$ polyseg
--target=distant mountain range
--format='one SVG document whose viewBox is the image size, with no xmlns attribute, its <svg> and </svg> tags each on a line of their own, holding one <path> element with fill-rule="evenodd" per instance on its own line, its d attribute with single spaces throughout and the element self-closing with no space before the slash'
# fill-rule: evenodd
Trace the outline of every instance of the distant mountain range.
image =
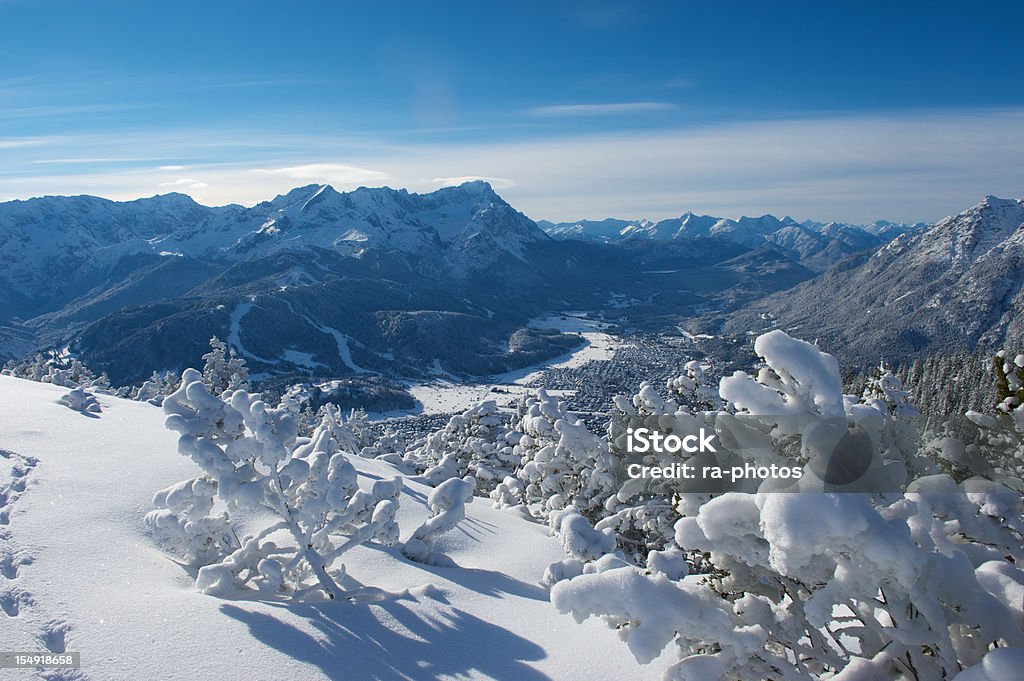
<svg viewBox="0 0 1024 681">
<path fill-rule="evenodd" d="M 205 207 L 178 193 L 121 203 L 93 197 L 48 197 L 0 204 L 0 357 L 13 358 L 38 348 L 71 344 L 95 370 L 106 370 L 115 383 L 137 382 L 153 371 L 197 364 L 211 335 L 223 337 L 247 358 L 256 376 L 319 375 L 486 375 L 515 369 L 568 351 L 580 338 L 526 327 L 530 317 L 555 309 L 609 310 L 617 317 L 644 323 L 665 316 L 669 325 L 703 307 L 732 306 L 810 278 L 814 273 L 773 247 L 752 247 L 702 236 L 667 244 L 648 242 L 612 245 L 554 240 L 481 181 L 424 194 L 383 188 L 340 193 L 328 186 L 309 185 L 255 206 Z"/>
<path fill-rule="evenodd" d="M 880 249 L 850 258 L 825 273 L 790 290 L 771 295 L 725 315 L 712 313 L 690 324 L 692 330 L 722 336 L 722 348 L 763 329 L 780 328 L 806 339 L 816 339 L 824 349 L 850 362 L 873 362 L 881 355 L 896 361 L 937 349 L 972 348 L 979 344 L 995 348 L 1008 343 L 1018 350 L 1024 334 L 1024 201 L 988 197 L 960 214 L 941 220 L 926 231 L 903 234 Z"/>
<path fill-rule="evenodd" d="M 780 219 L 768 214 L 758 217 L 742 217 L 735 220 L 688 212 L 679 217 L 654 222 L 644 219 L 632 221 L 609 218 L 604 220 L 555 223 L 541 220 L 536 224 L 553 238 L 608 243 L 648 240 L 661 242 L 701 238 L 709 238 L 736 243 L 751 248 L 771 245 L 815 272 L 821 272 L 847 256 L 883 245 L 899 235 L 922 230 L 927 226 L 923 223 L 907 224 L 879 220 L 867 225 L 857 225 L 835 222 L 796 221 L 788 216 Z"/>
<path fill-rule="evenodd" d="M 147 255 L 209 259 L 231 262 L 249 261 L 302 247 L 326 249 L 342 255 L 359 256 L 372 249 L 414 254 L 446 276 L 460 277 L 486 268 L 505 255 L 520 257 L 526 244 L 549 238 L 530 220 L 510 207 L 485 182 L 474 182 L 424 195 L 411 194 L 403 190 L 363 188 L 341 194 L 329 186 L 308 185 L 250 208 L 235 205 L 213 208 L 203 207 L 184 194 L 169 194 L 120 204 L 91 196 L 51 197 L 0 204 L 0 253 L 3 257 L 5 282 L 16 296 L 37 301 L 67 297 L 70 283 L 66 277 L 53 277 L 55 267 L 75 275 L 107 268 L 124 256 Z"/>
<path fill-rule="evenodd" d="M 0 204 L 0 358 L 15 358 L 38 348 L 72 346 L 96 371 L 107 371 L 115 384 L 137 383 L 154 371 L 197 365 L 211 335 L 222 337 L 246 357 L 256 378 L 280 380 L 287 376 L 346 377 L 485 376 L 523 367 L 564 353 L 580 342 L 579 337 L 528 327 L 528 319 L 552 311 L 584 308 L 622 325 L 625 331 L 676 331 L 681 323 L 736 346 L 761 327 L 780 326 L 858 359 L 919 352 L 943 343 L 991 341 L 1020 331 L 1020 202 L 992 199 L 932 227 L 878 222 L 868 225 L 804 222 L 770 216 L 732 220 L 687 213 L 673 220 L 536 223 L 509 205 L 486 182 L 472 182 L 426 194 L 383 188 L 338 192 L 324 184 L 301 187 L 256 206 L 205 207 L 178 193 L 122 203 L 91 197 L 48 197 Z"/>
</svg>

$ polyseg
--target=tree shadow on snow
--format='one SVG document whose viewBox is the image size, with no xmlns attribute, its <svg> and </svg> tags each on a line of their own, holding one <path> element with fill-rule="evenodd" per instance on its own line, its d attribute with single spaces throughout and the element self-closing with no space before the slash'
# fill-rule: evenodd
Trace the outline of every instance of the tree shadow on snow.
<svg viewBox="0 0 1024 681">
<path fill-rule="evenodd" d="M 497 535 L 497 524 L 470 517 L 467 517 L 456 526 L 455 530 L 465 535 L 470 538 L 478 541 L 485 535 Z"/>
<path fill-rule="evenodd" d="M 548 602 L 549 592 L 538 584 L 531 584 L 497 571 L 473 567 L 433 565 L 414 561 L 403 555 L 398 547 L 386 547 L 376 544 L 366 543 L 363 547 L 385 553 L 396 559 L 482 595 L 501 599 L 506 595 Z"/>
<path fill-rule="evenodd" d="M 496 598 L 502 598 L 506 595 L 541 601 L 549 601 L 549 592 L 539 585 L 528 583 L 499 572 L 480 568 L 458 567 L 453 568 L 416 563 L 420 568 L 477 593 Z"/>
<path fill-rule="evenodd" d="M 464 677 L 473 672 L 495 679 L 538 680 L 549 678 L 527 665 L 526 661 L 544 659 L 545 653 L 538 645 L 499 626 L 457 609 L 448 608 L 432 612 L 416 612 L 395 599 L 384 602 L 364 605 L 333 603 L 272 605 L 304 619 L 309 626 L 306 630 L 272 613 L 231 604 L 219 606 L 223 613 L 247 625 L 254 638 L 294 659 L 316 666 L 330 679 L 432 679 L 442 677 Z"/>
<path fill-rule="evenodd" d="M 84 417 L 97 420 L 100 419 L 100 414 L 74 409 L 72 410 L 78 413 Z"/>
</svg>

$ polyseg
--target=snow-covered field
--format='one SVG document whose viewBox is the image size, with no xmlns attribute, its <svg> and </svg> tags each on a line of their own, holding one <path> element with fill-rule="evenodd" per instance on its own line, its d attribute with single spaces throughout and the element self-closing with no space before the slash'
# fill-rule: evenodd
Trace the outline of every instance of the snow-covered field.
<svg viewBox="0 0 1024 681">
<path fill-rule="evenodd" d="M 482 498 L 468 506 L 468 520 L 440 540 L 440 546 L 460 567 L 443 568 L 411 563 L 395 548 L 364 545 L 345 555 L 349 576 L 404 595 L 373 604 L 336 603 L 298 604 L 267 596 L 260 599 L 227 600 L 201 594 L 194 589 L 194 577 L 157 548 L 142 524 L 155 491 L 199 473 L 199 468 L 176 451 L 176 435 L 163 427 L 163 411 L 148 404 L 99 395 L 100 414 L 82 414 L 57 403 L 65 388 L 0 375 L 0 651 L 68 651 L 82 654 L 79 672 L 0 670 L 2 679 L 395 679 L 472 678 L 523 679 L 655 679 L 667 664 L 640 666 L 614 633 L 593 618 L 581 624 L 555 610 L 538 581 L 547 565 L 565 556 L 546 528 L 510 511 L 495 510 Z M 427 517 L 427 486 L 407 478 L 398 517 L 403 539 Z M 368 478 L 392 476 L 396 472 L 384 462 L 356 459 L 352 462 Z"/>
<path fill-rule="evenodd" d="M 568 333 L 577 333 L 583 337 L 584 343 L 572 352 L 540 364 L 495 376 L 490 383 L 470 384 L 441 380 L 410 385 L 409 392 L 421 406 L 417 413 L 430 414 L 445 414 L 462 412 L 483 400 L 495 400 L 500 407 L 506 407 L 530 391 L 526 387 L 548 369 L 577 367 L 591 361 L 608 361 L 614 358 L 615 351 L 624 344 L 622 340 L 606 332 L 607 324 L 584 317 L 577 313 L 564 313 L 535 318 L 528 325 L 535 328 L 555 329 Z M 563 396 L 566 391 L 549 391 L 554 395 Z M 393 416 L 402 412 L 389 412 L 386 416 Z"/>
</svg>

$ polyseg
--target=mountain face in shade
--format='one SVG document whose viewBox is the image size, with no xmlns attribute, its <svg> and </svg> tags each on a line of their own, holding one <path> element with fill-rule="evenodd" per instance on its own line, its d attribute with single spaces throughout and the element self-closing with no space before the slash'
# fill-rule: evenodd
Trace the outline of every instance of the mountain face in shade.
<svg viewBox="0 0 1024 681">
<path fill-rule="evenodd" d="M 1024 200 L 1007 200 L 990 196 L 960 214 L 943 219 L 925 231 L 902 235 L 872 253 L 853 257 L 821 275 L 790 290 L 764 298 L 730 315 L 706 317 L 692 327 L 739 338 L 767 327 L 780 328 L 804 338 L 817 339 L 823 349 L 854 361 L 873 361 L 880 355 L 896 360 L 934 349 L 994 345 L 1024 339 Z"/>
</svg>

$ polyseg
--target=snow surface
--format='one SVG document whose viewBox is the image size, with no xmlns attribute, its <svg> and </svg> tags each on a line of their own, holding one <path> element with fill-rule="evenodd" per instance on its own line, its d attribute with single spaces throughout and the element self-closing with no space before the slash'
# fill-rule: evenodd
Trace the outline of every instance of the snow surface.
<svg viewBox="0 0 1024 681">
<path fill-rule="evenodd" d="M 447 414 L 464 412 L 483 400 L 495 400 L 500 407 L 507 408 L 517 399 L 529 393 L 527 386 L 541 377 L 545 370 L 556 368 L 575 368 L 592 361 L 608 361 L 614 358 L 616 351 L 624 344 L 621 340 L 605 331 L 606 324 L 571 313 L 566 313 L 534 318 L 527 325 L 534 328 L 555 329 L 567 333 L 576 333 L 582 336 L 585 342 L 577 349 L 565 355 L 534 365 L 495 376 L 490 383 L 470 384 L 441 380 L 409 385 L 408 390 L 412 396 L 421 406 L 416 412 L 426 414 Z M 568 395 L 572 391 L 550 390 L 550 394 L 561 397 Z M 410 412 L 404 411 L 376 415 L 390 417 Z"/>
<path fill-rule="evenodd" d="M 199 473 L 197 466 L 176 451 L 176 435 L 164 428 L 162 410 L 151 405 L 99 395 L 102 413 L 87 416 L 58 404 L 66 389 L 0 375 L 0 651 L 64 650 L 82 653 L 81 674 L 60 676 L 2 670 L 0 678 L 133 679 L 415 679 L 438 678 L 565 679 L 655 679 L 668 662 L 640 666 L 612 632 L 594 618 L 579 624 L 554 609 L 539 582 L 546 566 L 566 556 L 546 527 L 480 502 L 466 506 L 467 519 L 436 543 L 460 568 L 442 568 L 413 563 L 402 557 L 398 547 L 361 546 L 345 556 L 350 577 L 406 596 L 371 604 L 330 603 L 298 604 L 275 600 L 227 600 L 199 594 L 193 577 L 155 546 L 142 523 L 156 491 Z M 404 541 L 428 518 L 427 500 L 431 488 L 406 478 L 398 516 Z M 382 462 L 353 458 L 366 482 L 395 475 L 395 470 Z"/>
<path fill-rule="evenodd" d="M 230 329 L 227 341 L 228 345 L 234 348 L 244 357 L 276 365 L 277 361 L 260 357 L 248 351 L 241 341 L 240 330 L 241 320 L 256 306 L 252 301 L 238 304 L 232 312 L 230 316 Z"/>
</svg>

